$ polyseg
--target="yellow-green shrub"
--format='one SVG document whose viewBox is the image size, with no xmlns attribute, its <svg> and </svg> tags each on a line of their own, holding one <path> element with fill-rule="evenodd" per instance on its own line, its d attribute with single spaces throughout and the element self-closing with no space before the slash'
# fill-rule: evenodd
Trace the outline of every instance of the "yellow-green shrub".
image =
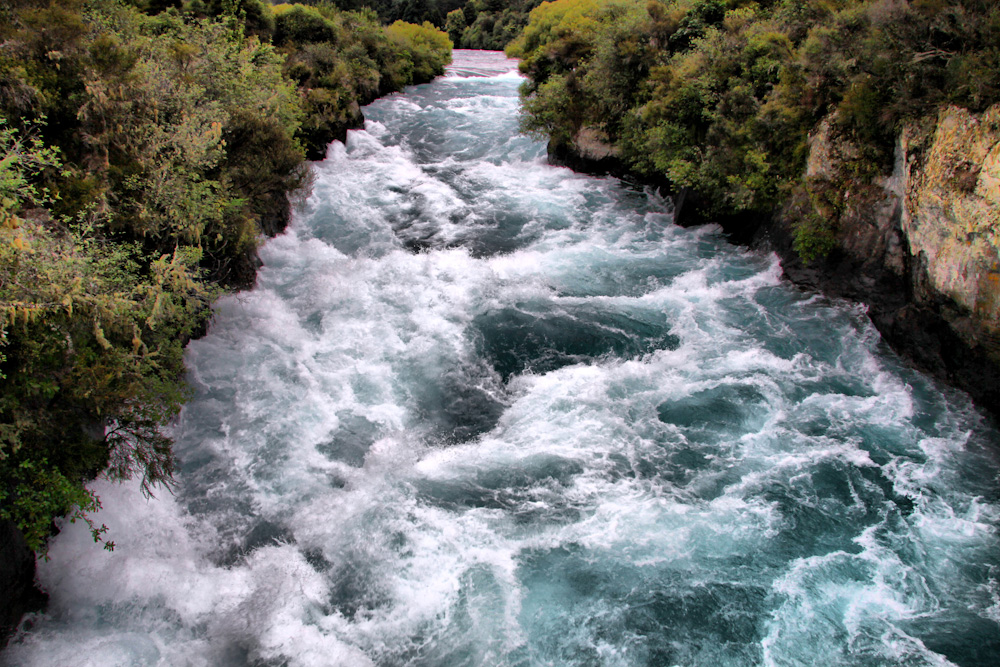
<svg viewBox="0 0 1000 667">
<path fill-rule="evenodd" d="M 407 57 L 412 64 L 412 83 L 421 83 L 426 82 L 443 73 L 451 60 L 452 43 L 447 34 L 428 22 L 418 25 L 397 21 L 385 29 L 388 37 L 399 45 L 401 57 Z"/>
</svg>

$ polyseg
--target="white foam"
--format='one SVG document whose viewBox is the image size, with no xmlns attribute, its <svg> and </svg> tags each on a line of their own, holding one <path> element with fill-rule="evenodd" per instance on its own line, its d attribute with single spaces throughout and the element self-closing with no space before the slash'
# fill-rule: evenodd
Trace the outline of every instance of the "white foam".
<svg viewBox="0 0 1000 667">
<path fill-rule="evenodd" d="M 998 506 L 969 485 L 977 439 L 964 413 L 914 390 L 915 375 L 881 355 L 876 334 L 859 309 L 798 293 L 782 281 L 777 259 L 731 248 L 714 227 L 686 230 L 669 226 L 670 208 L 658 196 L 626 192 L 614 179 L 594 179 L 544 165 L 539 146 L 523 139 L 418 163 L 429 134 L 407 141 L 398 128 L 460 116 L 470 138 L 480 123 L 509 123 L 517 74 L 507 69 L 492 77 L 453 74 L 439 82 L 473 95 L 480 85 L 504 87 L 494 97 L 440 101 L 413 92 L 380 101 L 364 131 L 353 131 L 315 166 L 315 187 L 286 234 L 267 242 L 256 290 L 219 300 L 210 333 L 187 349 L 195 397 L 174 428 L 181 465 L 180 494 L 145 502 L 134 485 L 97 484 L 115 553 L 100 552 L 81 524 L 64 529 L 39 575 L 52 596 L 50 612 L 3 656 L 14 664 L 70 664 L 82 654 L 94 664 L 430 664 L 583 663 L 636 664 L 661 639 L 707 664 L 733 659 L 711 626 L 728 613 L 764 630 L 760 643 L 740 648 L 772 665 L 807 664 L 820 655 L 831 664 L 949 664 L 918 631 L 962 613 L 1000 623 L 996 573 L 981 570 L 997 544 Z M 588 312 L 652 324 L 644 353 L 618 355 L 599 346 L 548 370 L 514 371 L 505 383 L 483 355 L 488 323 L 507 311 L 525 318 L 498 346 L 544 339 L 545 328 L 531 329 L 533 314 L 579 323 Z M 683 615 L 688 599 L 714 600 L 713 588 L 751 591 L 697 620 Z M 468 437 L 451 437 L 443 412 L 468 394 L 483 400 L 453 414 L 481 421 Z M 495 238 L 507 244 L 499 255 L 450 246 Z M 655 629 L 655 605 L 671 606 L 674 621 Z M 626 337 L 640 335 L 613 321 L 600 330 Z M 418 231 L 427 242 L 418 253 L 404 249 Z M 931 426 L 916 423 L 926 410 L 937 411 Z M 627 625 L 649 610 L 650 626 Z"/>
</svg>

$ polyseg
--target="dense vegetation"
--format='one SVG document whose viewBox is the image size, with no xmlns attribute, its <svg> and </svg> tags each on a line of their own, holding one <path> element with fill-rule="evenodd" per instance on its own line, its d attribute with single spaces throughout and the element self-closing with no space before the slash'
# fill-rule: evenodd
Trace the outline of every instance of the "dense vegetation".
<svg viewBox="0 0 1000 667">
<path fill-rule="evenodd" d="M 373 11 L 341 12 L 331 6 L 265 5 L 255 0 L 196 0 L 189 2 L 90 0 L 15 0 L 0 7 L 0 440 L 0 519 L 15 521 L 32 549 L 42 549 L 56 516 L 88 519 L 99 501 L 83 484 L 101 470 L 114 480 L 139 476 L 145 490 L 172 483 L 171 443 L 158 429 L 179 411 L 185 395 L 182 352 L 185 342 L 205 327 L 212 299 L 223 289 L 247 286 L 254 280 L 258 239 L 281 230 L 287 222 L 287 194 L 306 183 L 305 155 L 322 155 L 327 142 L 360 120 L 358 106 L 384 93 L 439 75 L 451 56 L 447 35 L 430 27 L 398 23 L 383 29 Z M 103 529 L 93 525 L 95 539 L 103 539 Z"/>
<path fill-rule="evenodd" d="M 542 0 L 516 0 L 509 2 L 502 0 L 470 0 L 463 7 L 457 8 L 447 14 L 445 28 L 453 41 L 459 48 L 502 50 L 519 35 L 528 23 L 529 13 L 540 4 Z"/>
<path fill-rule="evenodd" d="M 831 118 L 835 135 L 855 148 L 843 168 L 843 179 L 861 183 L 890 168 L 895 136 L 903 125 L 949 103 L 979 110 L 1000 100 L 1000 5 L 989 0 L 555 0 L 533 10 L 529 26 L 507 51 L 522 59 L 521 69 L 531 78 L 524 88 L 524 129 L 566 146 L 585 128 L 618 148 L 627 167 L 638 174 L 665 179 L 674 189 L 685 188 L 696 195 L 699 217 L 716 217 L 772 210 L 779 201 L 804 201 L 796 233 L 796 249 L 807 259 L 823 255 L 833 247 L 838 203 L 829 183 L 801 181 L 809 134 L 823 118 Z"/>
<path fill-rule="evenodd" d="M 383 23 L 388 24 L 400 20 L 412 23 L 429 22 L 435 26 L 445 30 L 456 48 L 501 50 L 516 37 L 527 24 L 529 12 L 540 4 L 543 0 L 332 0 L 336 6 L 345 10 L 356 10 L 367 8 L 375 11 Z M 321 4 L 328 0 L 307 0 L 307 4 Z"/>
</svg>

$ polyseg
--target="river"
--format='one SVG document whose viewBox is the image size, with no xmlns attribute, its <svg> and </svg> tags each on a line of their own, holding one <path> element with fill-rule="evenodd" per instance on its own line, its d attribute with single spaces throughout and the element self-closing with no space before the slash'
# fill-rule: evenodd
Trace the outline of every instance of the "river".
<svg viewBox="0 0 1000 667">
<path fill-rule="evenodd" d="M 1000 436 L 964 396 L 910 369 L 883 344 L 860 306 L 802 291 L 783 280 L 776 257 L 730 245 L 715 226 L 686 230 L 673 225 L 669 202 L 643 189 L 546 165 L 544 145 L 517 134 L 519 75 L 502 54 L 458 51 L 447 76 L 367 106 L 366 128 L 331 146 L 287 233 L 265 244 L 257 289 L 219 300 L 209 333 L 186 350 L 193 397 L 172 429 L 179 461 L 178 489 L 146 501 L 135 484 L 96 483 L 114 553 L 95 547 L 84 525 L 66 525 L 38 570 L 51 606 L 0 657 L 8 665 L 401 666 L 1000 665 Z"/>
</svg>

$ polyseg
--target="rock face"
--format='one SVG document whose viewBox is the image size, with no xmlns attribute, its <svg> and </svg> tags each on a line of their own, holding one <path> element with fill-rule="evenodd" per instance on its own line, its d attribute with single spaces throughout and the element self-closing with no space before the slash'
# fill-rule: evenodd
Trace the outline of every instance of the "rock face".
<svg viewBox="0 0 1000 667">
<path fill-rule="evenodd" d="M 628 168 L 620 158 L 620 150 L 610 142 L 607 136 L 602 130 L 584 125 L 568 145 L 550 140 L 547 151 L 549 160 L 553 164 L 568 167 L 576 171 L 595 174 L 610 174 L 621 177 L 628 177 Z"/>
<path fill-rule="evenodd" d="M 941 111 L 930 147 L 924 156 L 909 166 L 902 229 L 909 242 L 910 251 L 920 266 L 920 280 L 915 286 L 917 300 L 925 301 L 940 293 L 954 301 L 977 327 L 981 327 L 995 346 L 1000 329 L 1000 104 L 977 117 L 965 110 L 952 107 Z"/>
<path fill-rule="evenodd" d="M 1000 104 L 979 115 L 952 106 L 941 110 L 934 122 L 907 126 L 896 144 L 893 174 L 866 184 L 845 177 L 843 166 L 857 155 L 853 146 L 835 135 L 830 119 L 822 122 L 811 138 L 803 190 L 835 192 L 833 210 L 816 210 L 816 197 L 794 196 L 764 232 L 781 256 L 786 273 L 793 281 L 868 304 L 872 320 L 894 348 L 940 378 L 969 392 L 983 408 L 1000 415 Z M 793 230 L 806 215 L 817 214 L 836 217 L 836 247 L 825 260 L 806 266 L 792 248 Z"/>
<path fill-rule="evenodd" d="M 20 622 L 24 614 L 42 609 L 46 602 L 46 596 L 38 591 L 34 586 L 35 563 L 34 554 L 29 550 L 18 528 L 11 521 L 0 521 L 0 600 L 0 649 L 4 646 Z"/>
</svg>

